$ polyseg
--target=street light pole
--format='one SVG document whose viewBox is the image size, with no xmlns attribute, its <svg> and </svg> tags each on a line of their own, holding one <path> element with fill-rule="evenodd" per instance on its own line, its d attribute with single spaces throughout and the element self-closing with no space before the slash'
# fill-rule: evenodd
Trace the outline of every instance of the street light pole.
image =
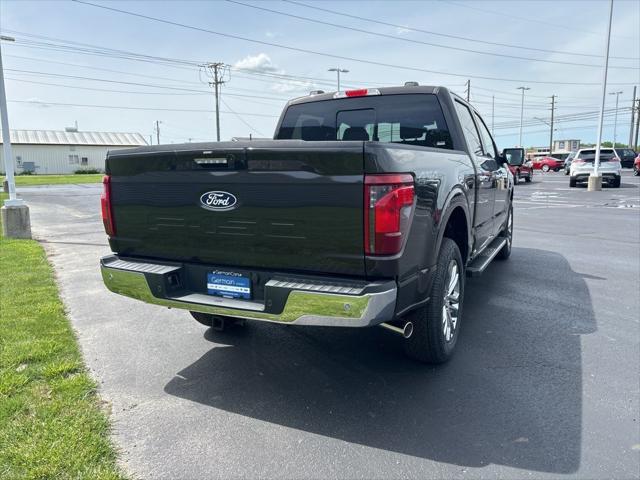
<svg viewBox="0 0 640 480">
<path fill-rule="evenodd" d="M 622 91 L 618 91 L 616 92 L 610 92 L 609 95 L 615 95 L 616 97 L 616 101 L 614 119 L 614 125 L 613 144 L 613 148 L 617 147 L 616 146 L 617 134 L 617 123 L 618 109 L 618 105 L 619 95 L 623 93 Z"/>
<path fill-rule="evenodd" d="M 520 121 L 519 145 L 522 149 L 522 143 L 523 125 L 523 121 L 524 99 L 524 95 L 526 90 L 530 90 L 530 87 L 521 86 L 516 88 L 522 91 L 521 112 Z"/>
<path fill-rule="evenodd" d="M 594 163 L 594 170 L 590 175 L 588 181 L 588 191 L 598 191 L 602 189 L 602 178 L 599 172 L 603 122 L 606 96 L 607 80 L 611 31 L 613 8 L 613 0 L 610 0 L 608 25 L 606 46 L 605 51 L 605 61 L 603 70 L 602 93 L 598 128 L 596 148 Z"/>
<path fill-rule="evenodd" d="M 15 190 L 14 159 L 11 146 L 10 132 L 3 70 L 1 46 L 0 47 L 0 123 L 2 128 L 3 150 L 6 179 L 9 192 L 9 199 L 5 201 L 1 210 L 2 224 L 4 235 L 11 238 L 31 238 L 31 234 L 29 213 L 29 209 L 23 200 L 17 199 Z M 0 44 L 4 41 L 15 41 L 13 37 L 0 36 Z"/>
<path fill-rule="evenodd" d="M 331 68 L 327 70 L 330 72 L 336 72 L 337 74 L 337 91 L 339 92 L 341 87 L 340 84 L 340 74 L 343 73 L 349 73 L 349 70 L 345 69 L 337 68 Z"/>
</svg>

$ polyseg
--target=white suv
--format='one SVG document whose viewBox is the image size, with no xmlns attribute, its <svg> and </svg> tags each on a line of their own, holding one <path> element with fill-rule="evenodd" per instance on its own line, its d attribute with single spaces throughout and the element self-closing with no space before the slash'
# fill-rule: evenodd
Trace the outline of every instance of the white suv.
<svg viewBox="0 0 640 480">
<path fill-rule="evenodd" d="M 595 153 L 596 153 L 595 147 L 588 149 L 582 149 L 578 151 L 572 161 L 570 169 L 570 187 L 575 187 L 578 182 L 587 181 L 588 177 L 594 170 Z M 599 172 L 602 176 L 603 182 L 607 182 L 612 187 L 619 188 L 621 183 L 621 164 L 620 159 L 613 148 L 600 148 L 600 163 Z"/>
</svg>

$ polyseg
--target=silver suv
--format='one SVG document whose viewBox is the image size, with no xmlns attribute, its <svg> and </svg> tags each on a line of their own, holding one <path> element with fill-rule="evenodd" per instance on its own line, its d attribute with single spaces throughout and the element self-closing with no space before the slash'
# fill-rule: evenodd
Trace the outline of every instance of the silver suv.
<svg viewBox="0 0 640 480">
<path fill-rule="evenodd" d="M 595 147 L 590 149 L 582 149 L 577 152 L 571 163 L 570 170 L 570 187 L 575 187 L 577 183 L 587 181 L 588 177 L 594 170 L 595 153 L 596 153 Z M 600 148 L 600 163 L 599 172 L 602 176 L 603 182 L 607 182 L 612 187 L 619 188 L 621 183 L 621 164 L 620 159 L 614 149 L 610 148 Z"/>
</svg>

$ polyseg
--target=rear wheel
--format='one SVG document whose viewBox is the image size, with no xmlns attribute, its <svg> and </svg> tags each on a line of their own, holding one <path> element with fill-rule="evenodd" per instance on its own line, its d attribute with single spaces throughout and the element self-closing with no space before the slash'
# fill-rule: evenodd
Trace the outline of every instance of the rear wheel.
<svg viewBox="0 0 640 480">
<path fill-rule="evenodd" d="M 569 182 L 569 186 L 572 187 L 576 187 L 577 181 L 578 180 L 574 177 L 570 177 Z"/>
<path fill-rule="evenodd" d="M 561 168 L 558 167 L 554 168 L 554 172 L 558 172 L 560 169 Z"/>
<path fill-rule="evenodd" d="M 613 181 L 611 185 L 615 188 L 620 188 L 621 184 L 621 177 L 617 176 Z"/>
<path fill-rule="evenodd" d="M 548 172 L 550 169 L 549 165 L 545 164 L 546 165 L 543 165 L 541 169 L 542 169 L 543 172 Z"/>
<path fill-rule="evenodd" d="M 527 183 L 531 183 L 532 182 L 532 178 L 533 174 L 531 170 L 526 178 L 525 176 L 525 180 Z"/>
<path fill-rule="evenodd" d="M 430 293 L 430 301 L 410 314 L 407 319 L 413 323 L 413 331 L 410 337 L 405 340 L 405 351 L 408 356 L 417 361 L 434 364 L 444 363 L 450 359 L 453 353 L 458 337 L 462 315 L 462 309 L 464 294 L 464 271 L 462 259 L 458 246 L 453 240 L 446 237 L 443 240 L 434 274 L 433 284 Z"/>
</svg>

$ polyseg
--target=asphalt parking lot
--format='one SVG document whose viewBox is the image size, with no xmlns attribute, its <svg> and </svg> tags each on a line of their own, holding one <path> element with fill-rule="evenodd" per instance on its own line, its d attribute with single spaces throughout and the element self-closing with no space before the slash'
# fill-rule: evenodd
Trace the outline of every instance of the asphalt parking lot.
<svg viewBox="0 0 640 480">
<path fill-rule="evenodd" d="M 379 328 L 362 330 L 297 327 L 255 323 L 233 334 L 215 334 L 193 321 L 187 312 L 147 305 L 107 292 L 100 279 L 98 259 L 109 251 L 99 215 L 100 185 L 51 186 L 18 189 L 31 208 L 34 235 L 44 243 L 56 271 L 61 291 L 88 365 L 101 385 L 101 395 L 111 409 L 116 443 L 121 448 L 123 464 L 136 478 L 559 478 L 637 478 L 640 474 L 640 362 L 640 178 L 626 171 L 621 189 L 606 188 L 593 194 L 584 188 L 570 189 L 563 173 L 536 173 L 533 183 L 516 185 L 514 250 L 509 262 L 496 262 L 480 278 L 468 279 L 464 321 L 455 359 L 437 369 L 416 364 L 403 357 L 400 338 Z"/>
</svg>

